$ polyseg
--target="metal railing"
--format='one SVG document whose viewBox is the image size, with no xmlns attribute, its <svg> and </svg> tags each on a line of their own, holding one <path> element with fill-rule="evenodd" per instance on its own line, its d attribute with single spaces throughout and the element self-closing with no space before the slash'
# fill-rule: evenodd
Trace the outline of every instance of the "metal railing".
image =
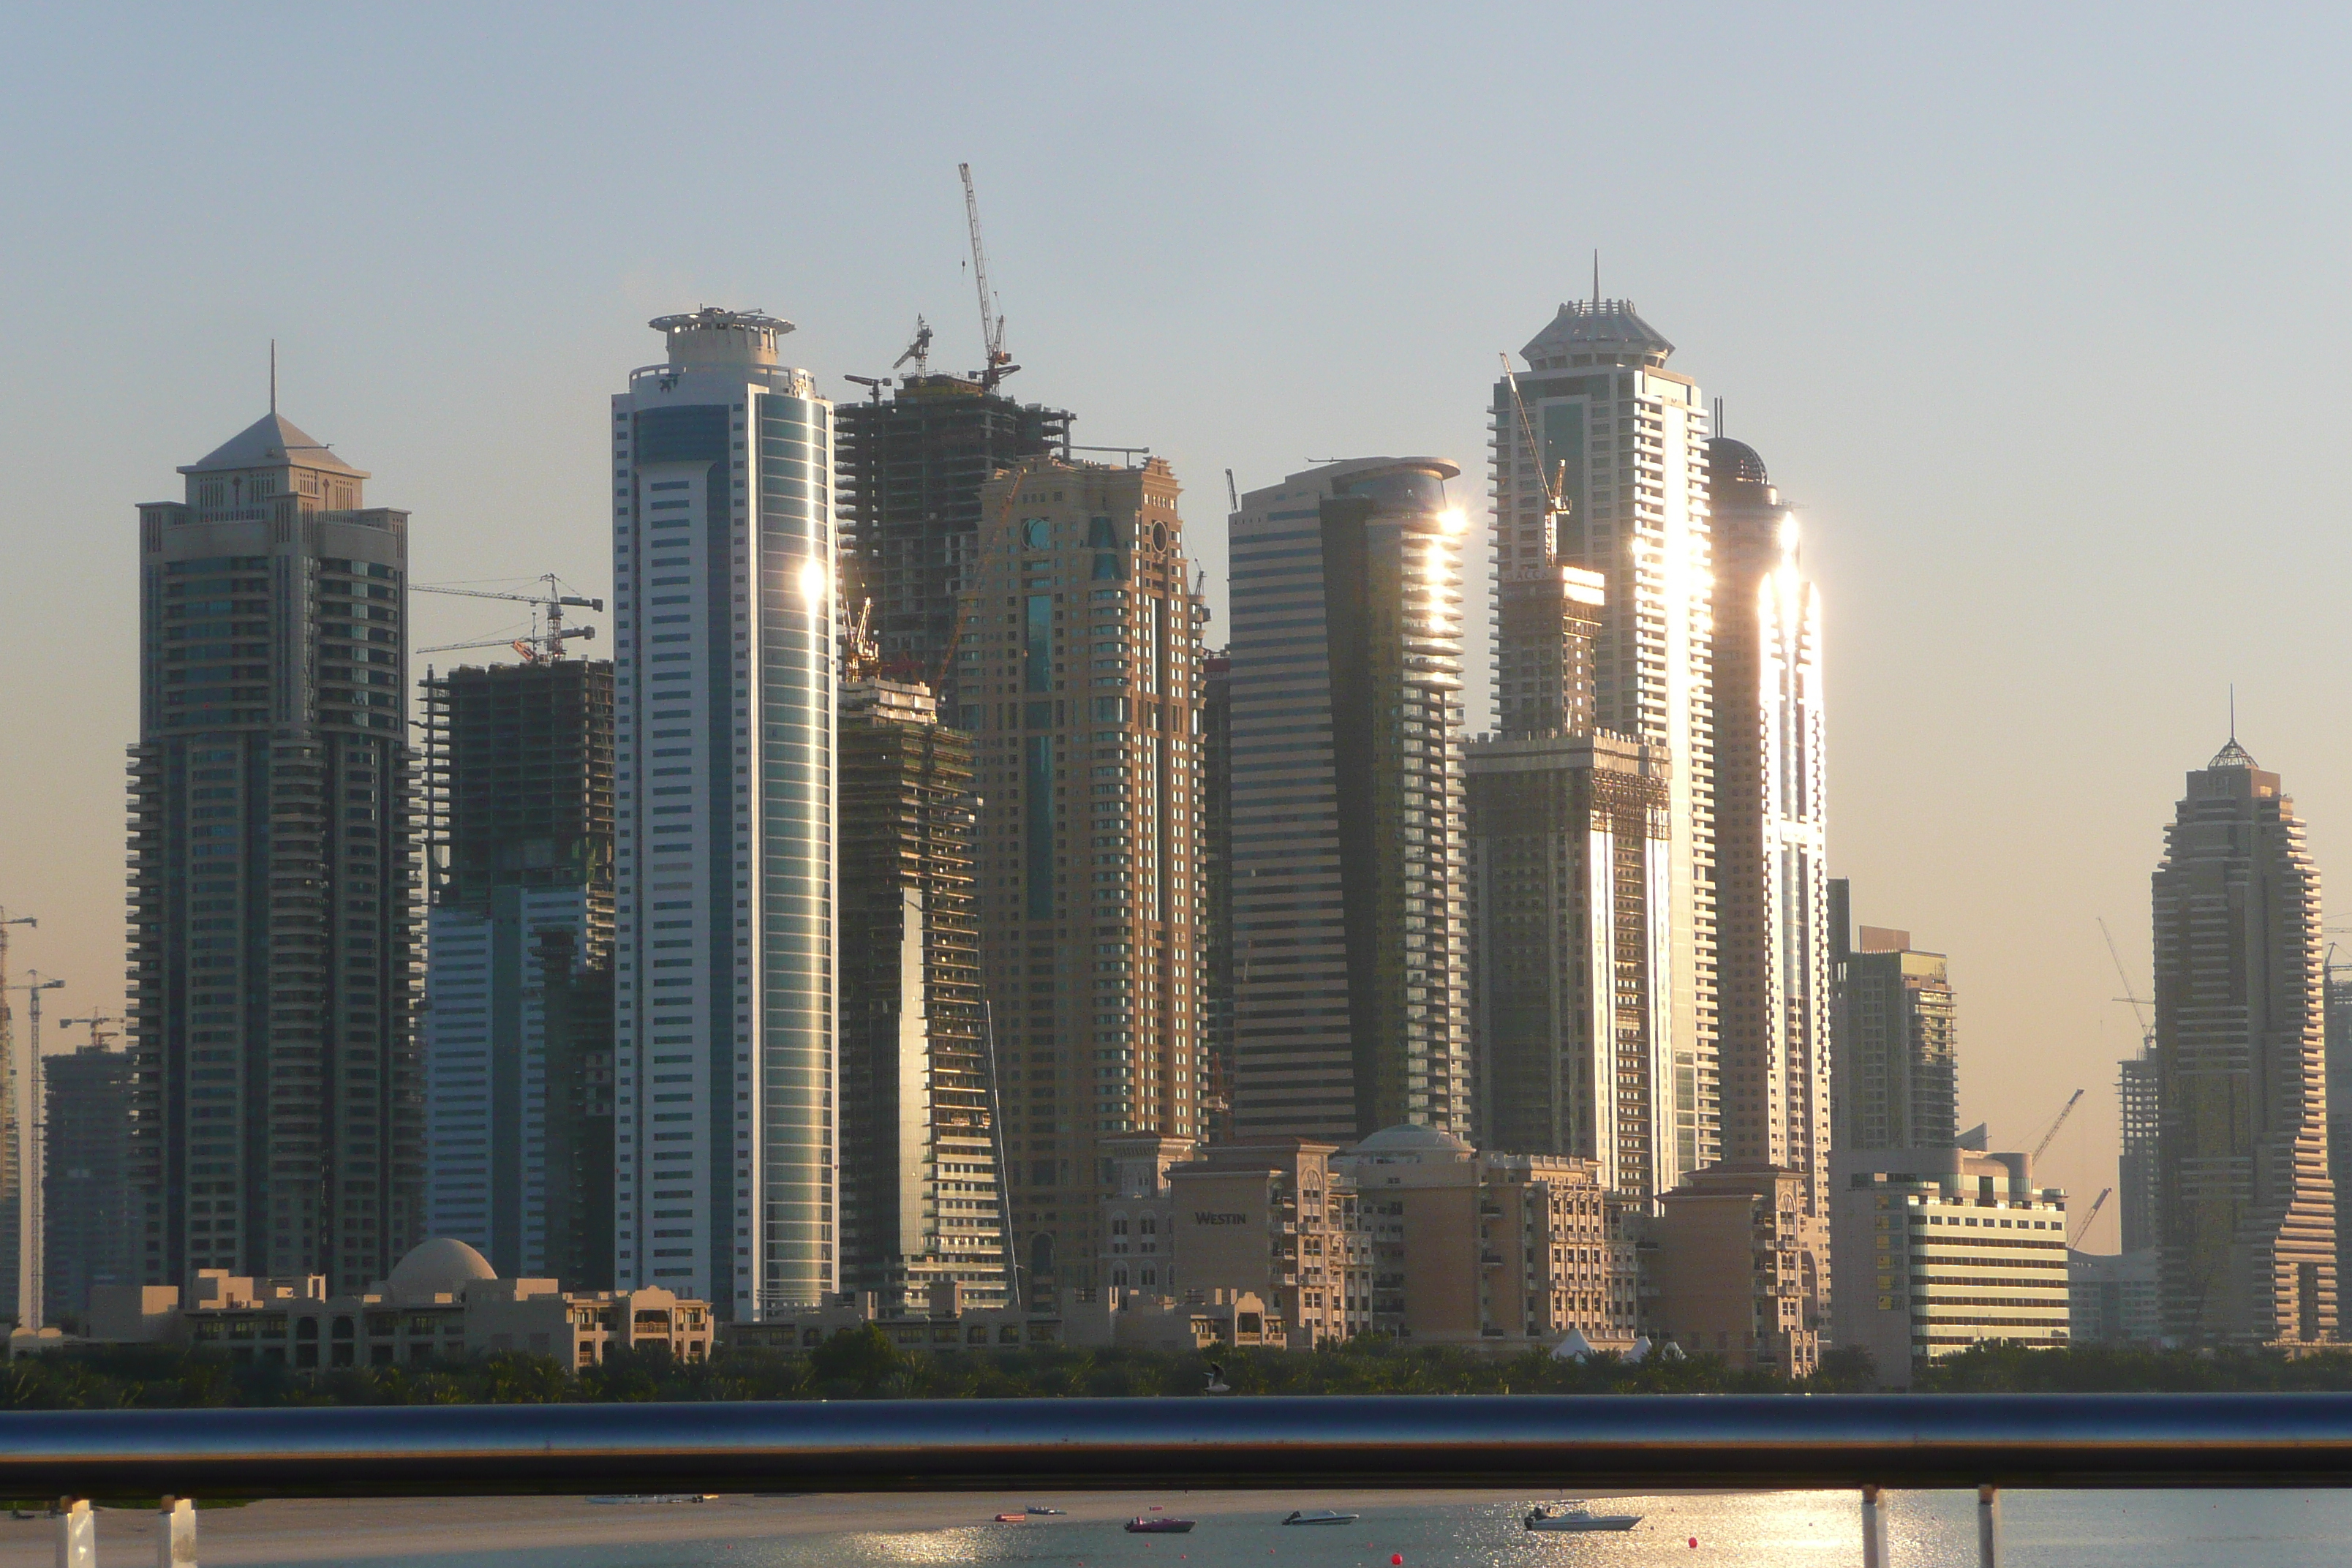
<svg viewBox="0 0 2352 1568">
<path fill-rule="evenodd" d="M 2332 1487 L 2352 1485 L 2352 1394 L 2284 1394 L 1243 1397 L 430 1406 L 0 1413 L 0 1493 L 15 1497 L 188 1495 L 202 1497 L 551 1494 L 630 1490 L 964 1490 L 1027 1484 L 1071 1489 L 1353 1487 L 1570 1489 Z"/>
</svg>

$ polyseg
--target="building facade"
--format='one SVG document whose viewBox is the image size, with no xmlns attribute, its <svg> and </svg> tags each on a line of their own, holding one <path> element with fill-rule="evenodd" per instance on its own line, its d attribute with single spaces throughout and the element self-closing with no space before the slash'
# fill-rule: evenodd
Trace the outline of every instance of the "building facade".
<svg viewBox="0 0 2352 1568">
<path fill-rule="evenodd" d="M 140 1275 L 150 1283 L 178 1284 L 204 1268 L 276 1276 L 321 1274 L 339 1291 L 383 1277 L 421 1227 L 423 1121 L 412 1009 L 415 910 L 405 684 L 407 513 L 362 506 L 364 475 L 273 412 L 183 472 L 185 499 L 141 506 L 142 736 L 131 753 L 131 1174 Z"/>
<path fill-rule="evenodd" d="M 1444 491 L 1459 468 L 1439 458 L 1363 458 L 1307 470 L 1242 497 L 1232 521 L 1232 820 L 1235 986 L 1234 1124 L 1240 1139 L 1289 1135 L 1346 1146 L 1386 1126 L 1412 1121 L 1457 1134 L 1470 1129 L 1463 775 L 1463 577 L 1466 520 Z"/>
<path fill-rule="evenodd" d="M 1609 598 L 1592 655 L 1593 726 L 1654 748 L 1670 766 L 1665 889 L 1671 947 L 1664 990 L 1671 1076 L 1661 1118 L 1668 1134 L 1663 1158 L 1673 1178 L 1720 1158 L 1717 1058 L 1713 636 L 1706 415 L 1696 384 L 1665 366 L 1674 347 L 1640 317 L 1630 300 L 1570 302 L 1521 350 L 1527 371 L 1495 384 L 1490 405 L 1499 610 L 1518 574 L 1565 563 L 1601 574 Z M 1498 671 L 1510 682 L 1523 658 L 1514 639 L 1498 642 Z M 1500 691 L 1507 721 L 1516 692 Z M 1533 621 L 1548 646 L 1557 632 Z"/>
<path fill-rule="evenodd" d="M 709 309 L 655 320 L 667 342 L 665 362 L 637 370 L 613 403 L 616 760 L 615 1274 L 622 1289 L 661 1288 L 709 1300 L 720 1318 L 745 1319 L 818 1300 L 837 1286 L 835 853 L 835 563 L 833 411 L 808 373 L 781 363 L 778 344 L 791 324 L 763 315 Z"/>
<path fill-rule="evenodd" d="M 461 668 L 427 678 L 425 771 L 430 883 L 424 1043 L 429 1169 L 425 1208 L 428 1231 L 473 1245 L 506 1274 L 554 1275 L 577 1286 L 609 1285 L 610 1278 L 588 1279 L 566 1195 L 611 1176 L 609 1138 L 580 1139 L 586 1123 L 551 1109 L 551 1100 L 578 1094 L 587 1064 L 571 1058 L 583 1048 L 609 1076 L 610 1041 L 571 1039 L 550 1050 L 548 965 L 609 967 L 612 959 L 614 842 L 613 669 L 609 663 L 555 658 L 510 666 Z"/>
<path fill-rule="evenodd" d="M 844 602 L 874 601 L 874 641 L 886 673 L 925 681 L 954 709 L 952 651 L 957 607 L 987 532 L 981 490 L 998 470 L 1067 446 L 1071 416 L 1066 411 L 1016 403 L 971 377 L 924 373 L 901 376 L 896 387 L 872 386 L 870 400 L 843 404 L 837 411 L 836 472 L 845 564 Z"/>
<path fill-rule="evenodd" d="M 1913 951 L 1908 931 L 1864 925 L 1854 940 L 1849 923 L 1848 883 L 1832 881 L 1831 927 L 1837 979 L 1832 1045 L 1832 1100 L 1834 1146 L 1842 1152 L 1953 1147 L 1958 1142 L 1956 1003 L 1944 954 Z"/>
<path fill-rule="evenodd" d="M 1674 1186 L 1671 1027 L 1667 1015 L 1670 937 L 1665 869 L 1671 820 L 1665 764 L 1652 748 L 1616 736 L 1590 734 L 1481 738 L 1468 749 L 1470 1021 L 1481 1142 L 1498 1152 L 1576 1156 L 1595 1162 L 1606 1190 L 1627 1198 L 1650 1199 Z"/>
<path fill-rule="evenodd" d="M 856 650 L 843 686 L 839 724 L 843 1289 L 876 1293 L 888 1310 L 927 1300 L 937 1282 L 956 1281 L 975 1307 L 1007 1304 L 1009 1276 L 995 1108 L 996 1079 L 983 1028 L 977 912 L 973 897 L 974 752 L 971 736 L 941 726 L 928 687 L 874 677 Z"/>
<path fill-rule="evenodd" d="M 2069 1253 L 2069 1340 L 2072 1344 L 2094 1343 L 2147 1345 L 2159 1342 L 2162 1319 L 2157 1252 L 2150 1247 L 2111 1254 Z"/>
<path fill-rule="evenodd" d="M 2261 770 L 2233 738 L 2204 769 L 2189 773 L 2152 886 L 2158 1118 L 2159 1264 L 2165 1334 L 2186 1342 L 2315 1343 L 2336 1337 L 2336 1208 L 2327 1166 L 2322 915 L 2318 876 L 2278 774 Z"/>
<path fill-rule="evenodd" d="M 45 1061 L 44 1282 L 46 1322 L 86 1322 L 93 1289 L 137 1283 L 128 1175 L 131 1083 L 128 1053 L 95 1042 L 70 1053 L 52 1056 Z"/>
<path fill-rule="evenodd" d="M 1906 1388 L 1916 1365 L 1984 1342 L 2001 1342 L 2038 1348 L 2060 1348 L 2070 1342 L 2070 1285 L 2064 1193 L 2032 1185 L 2030 1155 L 1948 1148 L 1864 1151 L 1836 1155 L 1832 1255 L 1836 1277 L 1832 1295 L 1836 1344 L 1869 1350 L 1882 1387 Z"/>
<path fill-rule="evenodd" d="M 1112 1178 L 1102 1140 L 1141 1131 L 1197 1137 L 1201 1113 L 1202 790 L 1199 681 L 1203 607 L 1188 577 L 1174 474 L 1160 458 L 1125 468 L 1038 457 L 1003 472 L 985 488 L 984 514 L 1003 523 L 983 540 L 968 592 L 958 653 L 959 726 L 978 735 L 982 808 L 978 852 L 982 972 L 996 1040 L 1011 1222 L 1024 1302 L 1097 1286 L 1101 1197 Z"/>
<path fill-rule="evenodd" d="M 1655 1338 L 1673 1341 L 1687 1352 L 1714 1352 L 1737 1368 L 1772 1370 L 1792 1379 L 1811 1375 L 1830 1325 L 1829 1216 L 1808 1212 L 1814 1180 L 1809 1172 L 1728 1160 L 1690 1175 L 1658 1204 L 1645 1326 Z"/>
<path fill-rule="evenodd" d="M 2119 1062 L 2117 1087 L 2120 1121 L 2117 1184 L 2121 1252 L 2153 1251 L 2161 1230 L 2158 1218 L 2160 1190 L 2158 1155 L 2160 1121 L 2159 1080 L 2152 1037 L 2140 1056 Z M 2332 1179 L 2336 1149 L 2331 1126 L 2330 1159 Z"/>
<path fill-rule="evenodd" d="M 1235 980 L 1234 929 L 1232 660 L 1223 649 L 1203 655 L 1202 689 L 1203 948 L 1202 1068 L 1200 1109 L 1202 1135 L 1211 1141 L 1230 1141 L 1234 1135 Z"/>
<path fill-rule="evenodd" d="M 1830 1210 L 1832 953 L 1826 868 L 1826 805 L 1821 605 L 1818 590 L 1798 569 L 1798 521 L 1772 488 L 1761 459 L 1745 444 L 1718 437 L 1707 443 L 1715 591 L 1713 727 L 1718 1024 L 1724 1160 L 1795 1171 L 1803 1177 L 1801 1213 L 1826 1226 Z"/>
</svg>

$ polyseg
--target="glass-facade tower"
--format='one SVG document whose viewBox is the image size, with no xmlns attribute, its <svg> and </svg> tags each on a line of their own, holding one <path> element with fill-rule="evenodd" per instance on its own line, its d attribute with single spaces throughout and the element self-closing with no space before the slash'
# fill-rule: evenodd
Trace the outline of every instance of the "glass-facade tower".
<svg viewBox="0 0 2352 1568">
<path fill-rule="evenodd" d="M 835 572 L 833 409 L 806 373 L 778 363 L 778 344 L 791 324 L 761 315 L 708 308 L 653 321 L 667 341 L 666 362 L 635 371 L 613 403 L 616 773 L 614 1270 L 621 1289 L 656 1286 L 711 1300 L 719 1317 L 751 1321 L 771 1310 L 816 1302 L 837 1287 L 834 886 Z"/>
</svg>

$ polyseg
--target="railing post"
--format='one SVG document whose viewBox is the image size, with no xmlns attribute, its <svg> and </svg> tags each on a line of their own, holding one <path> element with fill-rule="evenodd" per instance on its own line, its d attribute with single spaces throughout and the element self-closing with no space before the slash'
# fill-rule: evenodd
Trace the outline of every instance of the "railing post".
<svg viewBox="0 0 2352 1568">
<path fill-rule="evenodd" d="M 1881 1489 L 1874 1485 L 1864 1485 L 1862 1496 L 1862 1514 L 1864 1546 L 1864 1568 L 1891 1568 L 1885 1510 L 1881 1500 Z"/>
<path fill-rule="evenodd" d="M 2000 1501 L 1999 1489 L 1991 1484 L 1979 1487 L 1977 1516 L 1979 1549 L 1980 1568 L 1999 1568 L 2000 1550 Z"/>
<path fill-rule="evenodd" d="M 87 1500 L 60 1498 L 57 1510 L 56 1568 L 97 1568 L 94 1531 L 94 1514 Z"/>
<path fill-rule="evenodd" d="M 194 1505 L 191 1500 L 165 1495 L 160 1501 L 157 1542 L 157 1568 L 197 1568 L 197 1524 Z"/>
</svg>

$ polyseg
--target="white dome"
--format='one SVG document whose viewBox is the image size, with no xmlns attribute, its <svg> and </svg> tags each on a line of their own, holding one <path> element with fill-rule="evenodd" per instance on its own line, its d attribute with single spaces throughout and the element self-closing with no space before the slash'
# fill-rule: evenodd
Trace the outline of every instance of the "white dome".
<svg viewBox="0 0 2352 1568">
<path fill-rule="evenodd" d="M 394 1298 L 417 1298 L 462 1291 L 470 1281 L 497 1279 L 497 1273 L 478 1251 L 464 1242 L 449 1237 L 434 1237 L 416 1246 L 397 1263 L 385 1284 Z"/>
<path fill-rule="evenodd" d="M 1407 1123 L 1391 1126 L 1370 1135 L 1355 1146 L 1355 1152 L 1367 1153 L 1443 1152 L 1475 1153 L 1474 1146 L 1459 1138 L 1433 1127 Z"/>
</svg>

